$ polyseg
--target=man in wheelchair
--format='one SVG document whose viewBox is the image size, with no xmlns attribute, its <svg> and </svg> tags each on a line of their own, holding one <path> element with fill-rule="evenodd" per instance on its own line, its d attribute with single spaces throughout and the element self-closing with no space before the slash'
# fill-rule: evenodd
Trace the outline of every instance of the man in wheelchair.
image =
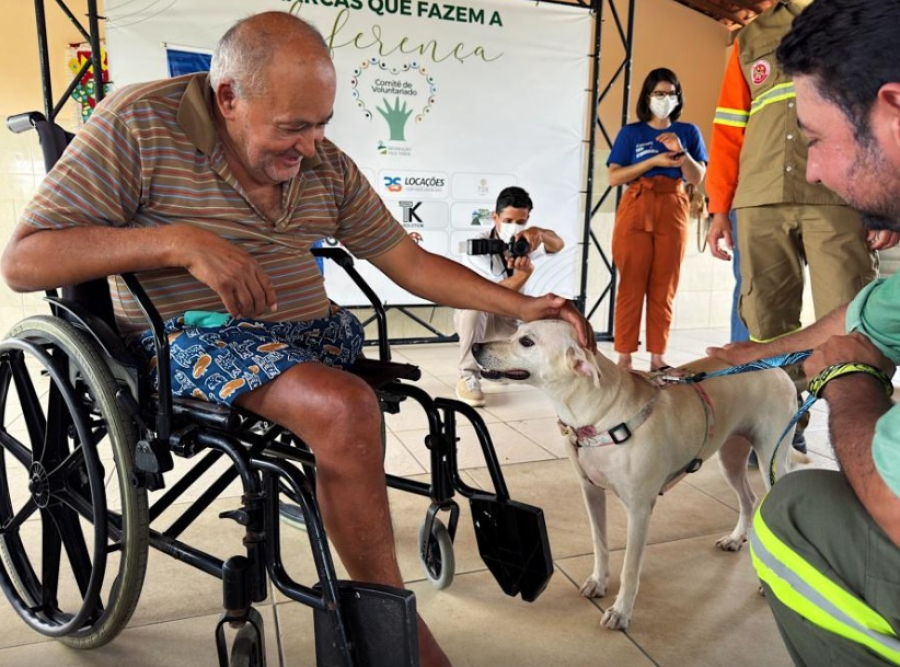
<svg viewBox="0 0 900 667">
<path fill-rule="evenodd" d="M 478 309 L 522 320 L 562 317 L 576 325 L 583 346 L 596 346 L 590 326 L 570 303 L 554 295 L 532 298 L 485 281 L 459 264 L 422 250 L 393 218 L 352 161 L 323 135 L 334 108 L 336 73 L 323 37 L 307 23 L 285 12 L 267 12 L 244 19 L 229 30 L 217 45 L 210 72 L 126 87 L 100 105 L 40 187 L 4 252 L 1 269 L 8 284 L 16 291 L 43 290 L 133 271 L 165 320 L 171 344 L 172 389 L 179 395 L 236 405 L 290 429 L 313 449 L 317 464 L 317 494 L 328 533 L 352 579 L 403 587 L 395 555 L 380 444 L 381 413 L 375 394 L 363 380 L 345 371 L 359 355 L 365 334 L 354 316 L 330 304 L 309 246 L 325 236 L 335 236 L 356 256 L 370 261 L 403 288 L 426 299 L 455 308 Z M 117 325 L 136 346 L 146 342 L 146 321 L 119 278 L 110 279 Z M 419 620 L 419 645 L 423 667 L 450 664 L 424 623 Z"/>
</svg>

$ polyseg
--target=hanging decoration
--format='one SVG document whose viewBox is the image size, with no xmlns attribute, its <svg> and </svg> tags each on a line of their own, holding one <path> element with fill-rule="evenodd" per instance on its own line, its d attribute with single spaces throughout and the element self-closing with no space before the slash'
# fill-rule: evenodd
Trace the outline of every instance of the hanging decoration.
<svg viewBox="0 0 900 667">
<path fill-rule="evenodd" d="M 77 105 L 76 116 L 77 125 L 82 125 L 89 119 L 97 101 L 93 71 L 93 67 L 89 65 L 71 94 Z M 69 51 L 68 66 L 72 76 L 77 74 L 86 61 L 91 61 L 91 49 L 89 43 L 69 44 Z M 106 49 L 101 46 L 101 78 L 104 95 L 110 92 L 111 86 L 109 79 L 109 74 Z"/>
</svg>

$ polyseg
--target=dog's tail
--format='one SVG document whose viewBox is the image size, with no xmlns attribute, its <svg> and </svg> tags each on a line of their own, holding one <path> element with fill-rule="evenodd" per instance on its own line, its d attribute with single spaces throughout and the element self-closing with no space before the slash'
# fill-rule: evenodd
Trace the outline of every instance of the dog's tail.
<svg viewBox="0 0 900 667">
<path fill-rule="evenodd" d="M 806 466 L 812 463 L 812 459 L 806 454 L 799 451 L 792 447 L 791 446 L 790 452 L 788 470 L 789 472 Z"/>
</svg>

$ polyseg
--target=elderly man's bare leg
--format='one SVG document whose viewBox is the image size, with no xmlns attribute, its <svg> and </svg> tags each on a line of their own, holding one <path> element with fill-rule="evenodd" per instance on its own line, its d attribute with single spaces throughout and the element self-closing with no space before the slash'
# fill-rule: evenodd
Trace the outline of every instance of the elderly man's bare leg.
<svg viewBox="0 0 900 667">
<path fill-rule="evenodd" d="M 275 380 L 238 399 L 238 405 L 286 427 L 305 441 L 317 456 L 317 496 L 328 535 L 352 579 L 384 584 L 402 588 L 403 583 L 396 557 L 382 459 L 382 444 L 380 440 L 380 410 L 374 393 L 362 380 L 345 372 L 314 363 L 305 363 L 294 367 Z M 450 663 L 423 621 L 418 619 L 421 667 L 449 667 Z"/>
</svg>

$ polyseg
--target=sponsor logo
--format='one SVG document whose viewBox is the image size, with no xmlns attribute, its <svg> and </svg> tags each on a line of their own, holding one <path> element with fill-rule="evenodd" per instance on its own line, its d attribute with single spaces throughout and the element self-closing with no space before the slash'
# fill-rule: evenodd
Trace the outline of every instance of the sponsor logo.
<svg viewBox="0 0 900 667">
<path fill-rule="evenodd" d="M 444 187 L 446 180 L 445 178 L 433 176 L 427 177 L 422 177 L 408 176 L 403 179 L 403 184 L 407 186 L 416 186 L 428 188 L 439 188 Z"/>
<path fill-rule="evenodd" d="M 379 117 L 383 122 L 382 129 L 385 133 L 376 143 L 378 154 L 395 157 L 411 157 L 412 151 L 407 133 L 410 127 L 422 123 L 430 112 L 437 99 L 437 87 L 433 77 L 420 62 L 412 61 L 395 66 L 377 58 L 369 58 L 354 70 L 351 80 L 351 92 L 357 107 L 369 121 Z"/>
<path fill-rule="evenodd" d="M 407 225 L 414 222 L 417 223 L 423 223 L 422 219 L 417 212 L 423 202 L 404 201 L 400 201 L 399 204 L 402 210 L 403 224 Z"/>
<path fill-rule="evenodd" d="M 411 157 L 413 153 L 412 147 L 404 143 L 394 142 L 390 142 L 386 143 L 380 140 L 377 143 L 377 150 L 380 155 L 394 157 Z"/>
<path fill-rule="evenodd" d="M 379 192 L 382 196 L 402 198 L 406 200 L 426 200 L 443 199 L 447 197 L 449 192 L 449 180 L 447 174 L 439 172 L 398 171 L 392 168 L 379 173 Z"/>
<path fill-rule="evenodd" d="M 487 208 L 476 208 L 471 213 L 471 217 L 470 226 L 483 226 L 492 225 L 493 223 L 491 219 L 491 209 Z"/>
<path fill-rule="evenodd" d="M 443 201 L 431 201 L 425 196 L 420 199 L 408 199 L 388 200 L 386 203 L 392 215 L 408 230 L 444 230 L 449 224 L 449 206 Z"/>
</svg>

